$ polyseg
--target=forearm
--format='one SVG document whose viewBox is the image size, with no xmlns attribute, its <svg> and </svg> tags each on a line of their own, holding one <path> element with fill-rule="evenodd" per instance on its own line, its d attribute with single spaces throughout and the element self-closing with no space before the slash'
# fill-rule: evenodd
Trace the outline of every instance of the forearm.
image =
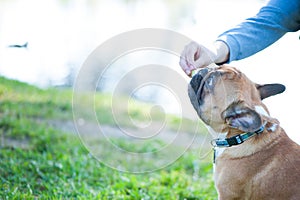
<svg viewBox="0 0 300 200">
<path fill-rule="evenodd" d="M 235 60 L 239 60 L 250 56 L 262 50 L 270 45 L 276 41 L 280 38 L 287 32 L 299 30 L 300 26 L 300 6 L 299 0 L 290 0 L 289 3 L 279 0 L 272 0 L 268 5 L 262 8 L 258 14 L 254 17 L 248 19 L 236 27 L 221 34 L 217 40 L 226 43 L 229 49 L 229 53 L 228 62 Z"/>
<path fill-rule="evenodd" d="M 248 57 L 264 49 L 272 44 L 283 36 L 287 32 L 283 30 L 273 30 L 272 28 L 261 25 L 253 24 L 253 22 L 244 22 L 239 26 L 226 32 L 219 36 L 217 41 L 226 43 L 230 52 L 227 61 L 230 62 L 236 60 L 240 60 L 244 58 Z"/>
</svg>

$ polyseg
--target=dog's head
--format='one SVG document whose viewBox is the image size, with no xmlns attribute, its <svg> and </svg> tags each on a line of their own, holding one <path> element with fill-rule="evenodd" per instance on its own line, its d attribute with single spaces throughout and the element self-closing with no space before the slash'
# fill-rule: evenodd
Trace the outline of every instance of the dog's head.
<svg viewBox="0 0 300 200">
<path fill-rule="evenodd" d="M 189 96 L 192 104 L 201 119 L 209 126 L 218 132 L 224 132 L 228 131 L 228 128 L 234 128 L 246 132 L 255 131 L 260 128 L 262 124 L 261 111 L 259 113 L 258 108 L 262 110 L 268 114 L 267 109 L 261 101 L 261 100 L 273 95 L 281 93 L 285 90 L 285 86 L 278 84 L 274 84 L 258 85 L 249 80 L 245 75 L 235 68 L 227 66 L 222 66 L 215 68 L 203 68 L 196 74 L 195 74 L 190 82 L 188 89 Z"/>
</svg>

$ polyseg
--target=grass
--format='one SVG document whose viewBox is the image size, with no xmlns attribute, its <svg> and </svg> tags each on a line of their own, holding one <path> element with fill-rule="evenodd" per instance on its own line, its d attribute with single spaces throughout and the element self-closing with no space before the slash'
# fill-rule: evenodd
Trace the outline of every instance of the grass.
<svg viewBox="0 0 300 200">
<path fill-rule="evenodd" d="M 137 199 L 216 199 L 217 196 L 212 179 L 212 168 L 211 159 L 199 160 L 197 150 L 190 150 L 186 152 L 174 163 L 164 168 L 151 173 L 134 174 L 121 172 L 110 168 L 97 160 L 82 144 L 78 137 L 74 134 L 68 133 L 49 125 L 48 120 L 72 121 L 72 91 L 52 89 L 43 90 L 27 84 L 0 77 L 0 199 Z M 96 108 L 101 115 L 97 114 L 104 124 L 110 126 L 114 123 L 109 102 L 112 97 L 104 94 L 97 94 L 97 103 Z M 130 145 L 129 141 L 119 138 L 114 138 L 112 142 L 129 151 L 142 152 L 149 152 L 156 151 L 165 141 L 156 141 L 139 145 Z M 141 122 L 149 117 L 149 110 L 152 106 L 134 102 L 130 112 L 131 117 Z M 176 130 L 179 118 L 175 116 L 162 116 L 158 110 L 151 114 L 154 123 L 165 119 L 170 129 Z M 128 111 L 122 107 L 118 111 L 120 119 L 124 125 L 130 126 L 129 121 L 124 120 L 128 115 Z M 182 128 L 186 133 L 190 132 L 190 124 L 195 123 L 190 120 L 184 119 Z M 110 159 L 116 160 L 121 159 L 119 154 L 112 153 Z M 104 147 L 108 144 L 103 140 L 99 140 L 98 145 Z M 127 165 L 132 164 L 127 161 Z"/>
</svg>

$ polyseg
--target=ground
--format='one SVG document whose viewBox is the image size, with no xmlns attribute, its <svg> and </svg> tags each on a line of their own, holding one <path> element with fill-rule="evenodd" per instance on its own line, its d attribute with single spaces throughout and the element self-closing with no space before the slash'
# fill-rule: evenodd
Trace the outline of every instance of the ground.
<svg viewBox="0 0 300 200">
<path fill-rule="evenodd" d="M 216 199 L 216 193 L 212 179 L 212 172 L 211 155 L 200 159 L 199 153 L 200 149 L 198 144 L 203 142 L 206 133 L 199 136 L 192 148 L 187 151 L 174 163 L 164 168 L 151 173 L 135 174 L 121 172 L 110 168 L 93 157 L 80 140 L 74 128 L 72 109 L 72 91 L 52 89 L 43 90 L 27 84 L 5 79 L 0 77 L 0 199 L 135 199 Z M 114 126 L 109 109 L 104 102 L 110 100 L 107 95 L 99 94 L 99 98 L 102 102 L 99 106 L 104 122 L 101 127 L 112 136 L 118 136 L 118 129 Z M 161 143 L 167 142 L 174 133 L 174 127 L 179 119 L 169 115 L 170 127 L 162 139 Z M 115 137 L 115 141 L 132 150 L 144 150 L 144 147 L 129 146 L 123 138 Z M 183 121 L 186 126 L 185 130 L 187 140 L 191 135 L 190 124 L 195 122 Z M 137 116 L 144 112 L 146 106 L 142 106 L 134 111 Z M 90 130 L 94 130 L 99 125 L 89 122 Z M 157 147 L 149 143 L 146 150 L 152 150 Z M 120 159 L 117 154 L 113 159 Z"/>
</svg>

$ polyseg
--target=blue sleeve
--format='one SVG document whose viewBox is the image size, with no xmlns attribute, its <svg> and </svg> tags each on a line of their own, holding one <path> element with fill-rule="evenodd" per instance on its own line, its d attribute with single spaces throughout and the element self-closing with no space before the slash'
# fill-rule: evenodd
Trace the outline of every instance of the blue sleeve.
<svg viewBox="0 0 300 200">
<path fill-rule="evenodd" d="M 227 31 L 220 35 L 217 40 L 223 41 L 228 45 L 230 53 L 228 62 L 235 60 L 239 60 L 250 56 L 264 49 L 282 37 L 285 33 L 290 32 L 294 32 L 300 29 L 300 0 L 271 0 L 266 6 L 262 7 L 258 14 L 256 16 L 247 19 L 243 22 L 234 28 Z"/>
</svg>

